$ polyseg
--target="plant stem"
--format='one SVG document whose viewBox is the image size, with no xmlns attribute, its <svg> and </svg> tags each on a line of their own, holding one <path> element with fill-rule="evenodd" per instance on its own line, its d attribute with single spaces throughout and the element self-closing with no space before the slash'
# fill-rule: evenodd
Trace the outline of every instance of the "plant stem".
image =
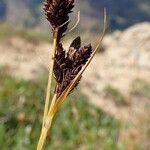
<svg viewBox="0 0 150 150">
<path fill-rule="evenodd" d="M 53 43 L 53 50 L 52 50 L 50 62 L 49 67 L 49 73 L 48 82 L 46 94 L 45 106 L 44 111 L 43 121 L 42 128 L 44 127 L 44 122 L 45 122 L 49 107 L 50 97 L 51 89 L 52 79 L 53 73 L 54 61 L 54 57 L 56 52 L 57 44 L 57 38 L 58 30 L 57 28 L 54 32 Z"/>
<path fill-rule="evenodd" d="M 50 129 L 52 122 L 53 118 L 49 117 L 47 117 L 47 119 L 42 129 L 39 141 L 37 146 L 37 150 L 42 150 L 45 142 L 46 140 L 47 134 L 49 129 Z"/>
<path fill-rule="evenodd" d="M 54 115 L 55 115 L 55 111 L 53 111 L 54 107 L 55 107 L 56 95 L 56 93 L 53 97 L 49 111 L 52 113 L 48 115 L 46 115 L 46 118 L 44 122 L 44 125 L 43 125 L 40 137 L 37 148 L 37 150 L 42 150 L 45 142 L 46 140 L 47 134 L 49 129 L 50 129 Z"/>
<path fill-rule="evenodd" d="M 57 95 L 55 93 L 51 102 L 51 104 L 49 110 L 53 109 L 51 108 L 54 107 L 56 101 Z M 47 113 L 48 115 L 48 112 Z"/>
<path fill-rule="evenodd" d="M 57 40 L 58 30 L 57 27 L 54 31 L 53 40 L 53 50 L 52 50 L 50 62 L 49 67 L 49 74 L 47 88 L 46 94 L 45 105 L 43 118 L 42 129 L 40 137 L 37 148 L 37 150 L 42 150 L 46 139 L 48 130 L 50 129 L 53 117 L 51 116 L 47 116 L 49 107 L 51 88 L 53 74 L 54 60 L 55 55 L 57 47 Z M 54 95 L 54 96 L 51 103 L 50 109 L 52 109 L 53 105 L 54 106 L 56 98 L 56 95 Z"/>
</svg>

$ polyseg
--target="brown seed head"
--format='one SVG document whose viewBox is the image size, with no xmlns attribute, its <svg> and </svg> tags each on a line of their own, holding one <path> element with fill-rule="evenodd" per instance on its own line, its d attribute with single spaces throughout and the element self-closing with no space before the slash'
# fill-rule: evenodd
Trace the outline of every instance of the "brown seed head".
<svg viewBox="0 0 150 150">
<path fill-rule="evenodd" d="M 91 44 L 88 45 L 81 48 L 81 38 L 79 37 L 77 37 L 72 43 L 70 46 L 69 51 L 66 53 L 61 44 L 58 45 L 57 50 L 58 48 L 57 53 L 55 59 L 54 68 L 54 72 L 57 83 L 56 91 L 55 91 L 57 94 L 57 96 L 60 96 L 61 94 L 71 82 L 76 76 L 88 60 L 90 57 L 92 52 L 92 48 Z M 80 78 L 76 85 L 72 88 L 72 90 L 77 86 L 81 78 Z"/>
<path fill-rule="evenodd" d="M 57 34 L 57 42 L 55 58 L 54 63 L 54 73 L 57 84 L 55 91 L 57 93 L 57 97 L 59 97 L 62 93 L 76 76 L 79 73 L 82 68 L 86 63 L 90 57 L 92 52 L 92 48 L 91 44 L 87 45 L 88 46 L 81 47 L 81 39 L 82 38 L 78 37 L 72 42 L 67 53 L 62 46 L 61 39 L 67 29 L 69 22 L 69 14 L 72 10 L 74 6 L 74 0 L 45 0 L 44 5 L 44 9 L 47 19 L 53 27 L 54 35 Z M 72 89 L 73 90 L 78 84 L 81 78 L 80 78 L 76 84 Z M 58 30 L 57 31 L 57 32 L 54 31 Z"/>
<path fill-rule="evenodd" d="M 53 28 L 54 29 L 60 27 L 62 25 L 63 25 L 60 29 L 59 30 L 58 39 L 62 39 L 61 38 L 66 30 L 67 30 L 67 28 L 69 21 L 67 24 L 66 22 L 69 20 L 69 13 L 71 13 L 74 6 L 74 0 L 45 0 L 43 9 L 45 13 L 47 19 L 51 24 Z M 64 26 L 63 24 L 65 23 L 65 24 Z"/>
</svg>

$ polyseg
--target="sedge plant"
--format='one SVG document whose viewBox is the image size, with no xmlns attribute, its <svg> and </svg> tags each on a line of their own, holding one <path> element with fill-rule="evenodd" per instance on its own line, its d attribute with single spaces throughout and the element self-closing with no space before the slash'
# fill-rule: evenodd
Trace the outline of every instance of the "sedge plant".
<svg viewBox="0 0 150 150">
<path fill-rule="evenodd" d="M 70 21 L 69 18 L 69 13 L 71 13 L 74 6 L 74 0 L 45 0 L 43 9 L 45 13 L 47 19 L 51 25 L 52 26 L 53 40 L 53 46 L 50 58 L 48 83 L 46 95 L 44 113 L 41 133 L 37 147 L 37 150 L 43 150 L 44 144 L 46 140 L 47 135 L 52 123 L 54 117 L 59 108 L 66 99 L 66 98 L 74 89 L 78 85 L 85 70 L 88 66 L 92 60 L 97 51 L 101 45 L 106 29 L 106 9 L 104 12 L 104 27 L 102 35 L 98 41 L 98 43 L 94 51 L 91 45 L 91 44 L 82 47 L 81 44 L 81 40 L 80 36 L 74 39 L 70 46 L 68 51 L 66 51 L 63 47 L 62 39 L 65 35 L 66 30 L 68 29 L 68 25 Z M 51 90 L 51 86 L 53 77 L 56 81 L 55 89 L 52 96 L 51 94 L 50 96 Z M 51 103 L 50 105 L 50 101 L 51 99 Z"/>
</svg>

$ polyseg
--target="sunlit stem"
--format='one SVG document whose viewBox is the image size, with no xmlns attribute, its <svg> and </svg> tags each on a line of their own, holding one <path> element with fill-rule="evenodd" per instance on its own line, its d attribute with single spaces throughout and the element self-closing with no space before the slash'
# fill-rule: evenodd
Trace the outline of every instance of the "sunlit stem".
<svg viewBox="0 0 150 150">
<path fill-rule="evenodd" d="M 49 128 L 50 129 L 52 122 L 53 118 L 49 118 L 51 117 L 47 118 L 46 119 L 46 120 L 41 132 L 40 138 L 37 146 L 37 150 L 43 150 L 43 149 L 46 139 Z"/>
<path fill-rule="evenodd" d="M 49 69 L 49 73 L 48 82 L 46 94 L 45 106 L 44 110 L 43 123 L 42 125 L 44 126 L 44 123 L 48 112 L 50 100 L 51 94 L 50 96 L 51 90 L 52 81 L 53 73 L 54 61 L 54 57 L 56 52 L 57 44 L 57 39 L 58 29 L 55 29 L 54 33 L 53 42 L 53 47 L 50 60 Z"/>
</svg>

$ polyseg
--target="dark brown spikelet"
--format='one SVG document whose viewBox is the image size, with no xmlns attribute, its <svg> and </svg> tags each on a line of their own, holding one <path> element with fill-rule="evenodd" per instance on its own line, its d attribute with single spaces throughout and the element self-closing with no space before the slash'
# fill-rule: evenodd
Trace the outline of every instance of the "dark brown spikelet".
<svg viewBox="0 0 150 150">
<path fill-rule="evenodd" d="M 56 56 L 55 54 L 54 69 L 54 73 L 57 84 L 58 83 L 62 82 L 63 76 L 63 71 L 66 67 L 66 53 L 64 49 L 63 48 L 62 44 L 58 44 L 57 47 Z"/>
<path fill-rule="evenodd" d="M 74 0 L 45 0 L 44 5 L 44 9 L 47 19 L 50 23 L 52 25 L 54 34 L 57 34 L 57 39 L 56 52 L 54 60 L 54 73 L 57 84 L 55 90 L 58 98 L 66 88 L 77 75 L 86 63 L 90 57 L 92 52 L 92 48 L 91 44 L 87 45 L 88 46 L 81 47 L 81 39 L 82 38 L 78 37 L 72 42 L 67 53 L 62 46 L 61 39 L 67 29 L 69 22 L 69 13 L 71 13 L 74 6 Z M 76 84 L 72 89 L 73 90 L 78 84 L 81 78 L 80 78 Z"/>
<path fill-rule="evenodd" d="M 71 82 L 76 76 L 80 71 L 82 68 L 86 63 L 90 57 L 92 52 L 92 48 L 91 44 L 88 45 L 81 48 L 81 41 L 80 37 L 77 37 L 72 43 L 70 46 L 69 50 L 66 54 L 61 44 L 58 45 L 57 50 L 58 48 L 57 53 L 55 59 L 54 68 L 54 72 L 57 83 L 56 91 L 58 98 L 61 94 Z M 72 90 L 78 85 L 81 78 L 80 76 L 80 78 L 76 84 L 72 89 Z"/>
<path fill-rule="evenodd" d="M 47 19 L 51 24 L 54 30 L 62 25 L 64 25 L 60 28 L 59 28 L 58 35 L 58 40 L 60 40 L 67 29 L 67 27 L 69 23 L 70 22 L 66 23 L 69 19 L 69 13 L 71 13 L 74 6 L 74 0 L 45 0 L 44 3 L 44 5 L 43 9 L 47 18 Z"/>
</svg>

